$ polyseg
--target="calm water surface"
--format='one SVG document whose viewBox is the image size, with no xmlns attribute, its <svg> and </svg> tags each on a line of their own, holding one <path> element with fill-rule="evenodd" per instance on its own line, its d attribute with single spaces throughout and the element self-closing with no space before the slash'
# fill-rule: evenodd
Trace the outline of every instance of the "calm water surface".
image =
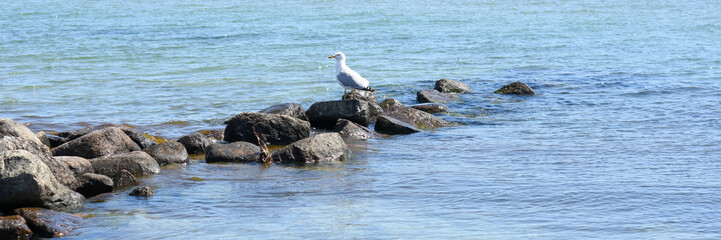
<svg viewBox="0 0 721 240">
<path fill-rule="evenodd" d="M 413 105 L 416 91 L 430 87 L 439 78 L 454 78 L 468 83 L 475 91 L 462 96 L 464 101 L 448 105 L 455 112 L 443 118 L 463 124 L 410 135 L 363 141 L 348 140 L 354 155 L 346 162 L 299 167 L 238 164 L 206 164 L 200 160 L 186 166 L 164 168 L 161 174 L 143 180 L 157 191 L 149 200 L 129 197 L 126 189 L 102 201 L 87 204 L 81 212 L 93 215 L 85 226 L 72 233 L 71 239 L 465 239 L 721 239 L 721 107 L 721 16 L 721 5 L 716 1 L 391 1 L 144 1 L 125 1 L 6 1 L 0 11 L 0 115 L 31 124 L 33 130 L 73 131 L 85 126 L 109 122 L 129 124 L 144 132 L 173 139 L 200 129 L 223 129 L 222 121 L 238 113 L 258 110 L 276 103 L 297 102 L 307 107 L 314 102 L 339 99 L 343 92 L 333 78 L 334 62 L 326 57 L 337 51 L 345 51 L 349 65 L 369 79 L 381 99 L 391 97 Z M 528 83 L 539 93 L 533 97 L 501 96 L 490 92 L 514 80 Z"/>
</svg>

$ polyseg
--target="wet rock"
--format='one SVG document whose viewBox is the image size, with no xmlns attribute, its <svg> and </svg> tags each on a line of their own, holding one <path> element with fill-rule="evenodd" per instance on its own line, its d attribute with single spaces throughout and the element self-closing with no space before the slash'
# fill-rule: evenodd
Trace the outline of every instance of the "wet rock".
<svg viewBox="0 0 721 240">
<path fill-rule="evenodd" d="M 361 90 L 354 89 L 350 91 L 352 92 L 345 93 L 342 98 L 342 100 L 348 100 L 353 99 L 366 101 L 372 104 L 378 105 L 378 101 L 374 94 L 374 92 Z"/>
<path fill-rule="evenodd" d="M 16 213 L 26 219 L 28 225 L 33 232 L 33 233 L 45 238 L 53 238 L 65 236 L 82 225 L 84 221 L 82 217 L 66 213 L 40 208 L 20 208 L 15 210 Z"/>
<path fill-rule="evenodd" d="M 387 116 L 381 115 L 377 120 L 375 126 L 375 130 L 378 132 L 391 135 L 400 134 L 409 134 L 414 133 L 422 131 L 421 130 L 411 125 L 394 118 Z"/>
<path fill-rule="evenodd" d="M 260 160 L 259 158 L 261 150 L 259 146 L 248 142 L 242 141 L 237 141 L 232 143 L 226 144 L 211 144 L 208 148 L 206 155 L 206 162 L 256 162 Z"/>
<path fill-rule="evenodd" d="M 129 127 L 124 125 L 114 124 L 101 124 L 103 125 L 92 126 L 81 129 L 74 132 L 67 136 L 67 141 L 71 141 L 96 131 L 101 130 L 108 128 L 117 128 L 121 130 L 134 142 L 141 148 L 148 147 L 155 144 L 157 144 L 143 134 Z"/>
<path fill-rule="evenodd" d="M 397 100 L 393 98 L 389 98 L 380 103 L 380 107 L 385 110 L 391 107 L 398 106 L 404 106 L 404 104 Z"/>
<path fill-rule="evenodd" d="M 114 176 L 119 172 L 124 169 L 133 174 L 134 175 L 139 175 L 157 174 L 160 172 L 160 168 L 157 162 L 148 154 L 142 151 L 134 151 L 134 152 L 105 156 L 93 159 L 89 159 L 96 173 L 108 176 Z"/>
<path fill-rule="evenodd" d="M 347 137 L 351 137 L 360 139 L 377 138 L 382 138 L 383 136 L 381 134 L 374 132 L 368 128 L 357 124 L 345 119 L 339 119 L 333 131 L 337 132 L 343 136 Z"/>
<path fill-rule="evenodd" d="M 136 179 L 133 174 L 128 171 L 124 169 L 122 169 L 114 175 L 113 176 L 114 188 L 117 189 L 138 185 L 139 183 Z"/>
<path fill-rule="evenodd" d="M 282 104 L 277 104 L 261 110 L 259 111 L 260 113 L 277 114 L 284 115 L 296 118 L 301 120 L 308 121 L 308 119 L 306 115 L 305 110 L 300 104 L 294 103 L 284 103 Z"/>
<path fill-rule="evenodd" d="M 138 151 L 142 149 L 120 129 L 115 127 L 107 128 L 95 131 L 63 144 L 52 150 L 53 155 L 58 156 L 78 156 L 90 159 L 107 155 L 131 152 L 132 151 Z"/>
<path fill-rule="evenodd" d="M 29 228 L 25 219 L 19 215 L 13 215 L 11 216 L 0 216 L 0 239 L 28 239 L 32 233 L 31 229 Z"/>
<path fill-rule="evenodd" d="M 105 175 L 90 173 L 85 173 L 78 179 L 79 183 L 79 187 L 75 190 L 87 198 L 95 196 L 103 193 L 112 192 L 114 184 L 113 180 L 109 177 Z"/>
<path fill-rule="evenodd" d="M 155 142 L 147 137 L 142 133 L 133 129 L 126 127 L 127 128 L 122 128 L 123 132 L 135 142 L 141 149 L 145 149 L 146 148 L 158 144 Z"/>
<path fill-rule="evenodd" d="M 333 161 L 341 161 L 346 159 L 350 153 L 348 146 L 343 141 L 339 133 L 323 133 L 293 143 L 283 148 L 272 154 L 273 160 L 277 162 L 300 164 Z"/>
<path fill-rule="evenodd" d="M 143 151 L 147 153 L 156 160 L 159 165 L 162 166 L 172 164 L 183 164 L 189 162 L 189 158 L 188 153 L 185 148 L 183 144 L 178 142 L 167 142 L 155 145 L 154 145 L 144 149 Z"/>
<path fill-rule="evenodd" d="M 25 150 L 36 156 L 40 160 L 49 168 L 53 175 L 52 176 L 62 184 L 74 189 L 77 183 L 75 178 L 68 166 L 64 163 L 54 159 L 48 147 L 43 144 L 17 137 L 5 136 L 0 139 L 0 152 L 11 150 Z"/>
<path fill-rule="evenodd" d="M 422 90 L 417 93 L 417 101 L 421 103 L 446 103 L 454 101 L 459 101 L 462 99 L 458 96 L 453 94 L 446 93 L 442 93 L 435 90 L 431 90 L 425 89 L 427 90 Z"/>
<path fill-rule="evenodd" d="M 243 141 L 249 142 L 257 145 L 258 142 L 253 130 L 257 131 L 261 139 L 267 143 L 273 145 L 285 145 L 310 136 L 310 124 L 306 121 L 287 116 L 274 114 L 259 113 L 245 112 L 237 115 L 230 119 L 224 133 L 224 140 L 228 142 Z"/>
<path fill-rule="evenodd" d="M 131 196 L 150 197 L 150 196 L 154 195 L 154 190 L 148 186 L 142 186 L 134 189 L 128 194 Z"/>
<path fill-rule="evenodd" d="M 50 142 L 50 140 L 47 135 L 44 131 L 40 131 L 36 133 L 35 132 L 36 137 L 40 140 L 42 144 L 48 147 L 52 147 L 52 145 Z"/>
<path fill-rule="evenodd" d="M 383 115 L 391 117 L 411 125 L 416 128 L 423 129 L 428 129 L 440 127 L 445 126 L 450 124 L 450 123 L 440 118 L 429 113 L 418 110 L 413 108 L 407 107 L 391 107 L 384 112 Z"/>
<path fill-rule="evenodd" d="M 224 138 L 224 130 L 204 130 L 199 132 L 202 134 L 212 142 L 210 143 L 214 143 L 218 141 L 222 141 Z"/>
<path fill-rule="evenodd" d="M 441 79 L 437 81 L 436 81 L 434 89 L 440 92 L 445 93 L 464 93 L 471 92 L 471 88 L 467 85 L 466 84 L 459 81 L 448 79 Z"/>
<path fill-rule="evenodd" d="M 310 122 L 313 127 L 327 129 L 332 129 L 335 125 L 338 119 L 346 119 L 363 126 L 368 126 L 373 121 L 375 116 L 374 113 L 376 111 L 373 107 L 371 103 L 362 100 L 352 99 L 349 100 L 317 102 L 311 105 L 307 112 L 308 117 Z"/>
<path fill-rule="evenodd" d="M 199 133 L 192 133 L 192 134 L 184 136 L 178 139 L 178 143 L 179 142 L 184 145 L 188 153 L 192 154 L 205 153 L 207 146 L 213 143 L 210 139 Z"/>
<path fill-rule="evenodd" d="M 91 164 L 89 160 L 81 157 L 71 156 L 59 156 L 55 157 L 52 157 L 56 160 L 65 163 L 73 174 L 73 176 L 77 178 L 86 173 L 93 173 L 94 171 Z"/>
<path fill-rule="evenodd" d="M 0 137 L 5 136 L 10 136 L 32 141 L 41 144 L 43 144 L 41 140 L 26 126 L 21 123 L 12 120 L 8 118 L 0 118 Z"/>
<path fill-rule="evenodd" d="M 9 209 L 20 207 L 27 207 L 34 206 L 62 210 L 79 208 L 84 205 L 85 198 L 81 195 L 59 182 L 54 176 L 50 169 L 35 155 L 25 150 L 11 150 L 0 153 L 0 208 Z"/>
<path fill-rule="evenodd" d="M 418 104 L 409 106 L 409 107 L 423 111 L 429 113 L 450 113 L 450 109 L 444 104 L 438 103 L 424 103 L 422 104 Z"/>
<path fill-rule="evenodd" d="M 512 83 L 507 85 L 495 91 L 494 93 L 503 94 L 525 95 L 535 95 L 535 91 L 527 85 L 525 83 L 519 82 L 514 82 Z"/>
</svg>

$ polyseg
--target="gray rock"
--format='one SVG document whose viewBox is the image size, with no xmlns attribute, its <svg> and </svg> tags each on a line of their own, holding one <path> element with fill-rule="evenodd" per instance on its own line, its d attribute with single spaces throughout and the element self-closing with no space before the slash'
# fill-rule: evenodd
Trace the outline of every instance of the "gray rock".
<svg viewBox="0 0 721 240">
<path fill-rule="evenodd" d="M 306 121 L 283 115 L 246 112 L 237 115 L 230 119 L 224 133 L 224 140 L 228 142 L 243 141 L 249 142 L 257 145 L 258 142 L 253 129 L 257 131 L 261 139 L 268 144 L 275 145 L 285 145 L 310 136 L 310 124 Z"/>
<path fill-rule="evenodd" d="M 412 126 L 421 129 L 428 129 L 440 127 L 445 126 L 450 124 L 450 123 L 440 118 L 429 113 L 418 110 L 413 108 L 407 107 L 391 107 L 384 112 L 383 115 L 391 117 L 411 125 Z"/>
<path fill-rule="evenodd" d="M 349 100 L 317 102 L 311 105 L 307 112 L 308 117 L 310 122 L 313 127 L 327 129 L 332 129 L 335 125 L 338 119 L 346 119 L 363 126 L 368 126 L 374 119 L 376 110 L 374 109 L 372 104 L 366 101 L 354 99 Z"/>
<path fill-rule="evenodd" d="M 99 130 L 102 130 L 108 128 L 117 128 L 121 130 L 134 142 L 141 148 L 145 148 L 155 144 L 157 144 L 143 134 L 129 127 L 124 125 L 114 124 L 101 124 L 103 125 L 92 126 L 81 129 L 76 131 L 72 133 L 68 136 L 66 141 L 71 141 L 78 138 Z"/>
<path fill-rule="evenodd" d="M 14 215 L 10 216 L 0 216 L 0 239 L 28 239 L 32 233 L 31 229 L 27 226 L 27 222 L 22 216 L 18 215 Z"/>
<path fill-rule="evenodd" d="M 301 120 L 308 121 L 308 119 L 306 115 L 305 110 L 300 104 L 294 103 L 284 103 L 282 104 L 277 104 L 261 110 L 259 111 L 260 113 L 277 114 L 284 115 L 296 118 Z"/>
<path fill-rule="evenodd" d="M 448 79 L 441 79 L 437 81 L 436 81 L 434 89 L 440 92 L 447 93 L 464 93 L 471 92 L 471 88 L 467 85 L 466 84 L 459 81 Z"/>
<path fill-rule="evenodd" d="M 242 141 L 237 141 L 232 143 L 226 144 L 211 144 L 208 148 L 206 155 L 206 162 L 256 162 L 260 160 L 259 158 L 261 150 L 259 146 L 248 142 Z"/>
<path fill-rule="evenodd" d="M 48 138 L 50 145 L 51 148 L 54 148 L 58 146 L 63 144 L 63 143 L 67 142 L 67 139 L 63 137 L 56 135 L 51 134 L 49 135 L 46 134 L 47 139 Z"/>
<path fill-rule="evenodd" d="M 375 126 L 375 130 L 381 133 L 393 135 L 398 134 L 409 134 L 414 133 L 422 131 L 421 130 L 411 125 L 394 118 L 387 116 L 381 115 L 377 120 Z"/>
<path fill-rule="evenodd" d="M 374 92 L 354 89 L 350 91 L 352 92 L 345 93 L 342 98 L 342 100 L 348 100 L 353 99 L 366 101 L 372 104 L 378 105 L 378 101 L 374 94 Z"/>
<path fill-rule="evenodd" d="M 273 160 L 277 162 L 298 164 L 324 162 L 331 161 L 341 161 L 347 159 L 350 153 L 348 146 L 343 141 L 339 133 L 323 133 L 293 143 L 283 148 L 272 154 Z"/>
<path fill-rule="evenodd" d="M 105 175 L 90 173 L 85 173 L 78 179 L 79 183 L 79 187 L 75 190 L 87 198 L 89 198 L 103 193 L 112 192 L 114 184 L 113 180 L 109 177 Z"/>
<path fill-rule="evenodd" d="M 432 90 L 425 89 L 427 90 L 422 90 L 417 93 L 417 101 L 421 103 L 446 103 L 456 101 L 460 101 L 461 99 L 460 97 L 454 94 L 444 93 L 439 92 L 434 89 Z"/>
<path fill-rule="evenodd" d="M 52 145 L 49 138 L 45 132 L 44 131 L 40 131 L 35 133 L 36 136 L 41 142 L 42 143 L 48 147 L 52 147 Z"/>
<path fill-rule="evenodd" d="M 382 135 L 373 131 L 366 127 L 357 124 L 345 119 L 339 119 L 333 131 L 337 132 L 343 136 L 361 139 L 378 138 L 382 138 Z"/>
<path fill-rule="evenodd" d="M 89 159 L 96 173 L 108 176 L 114 176 L 119 172 L 124 169 L 133 174 L 138 176 L 152 174 L 157 174 L 160 172 L 160 168 L 157 162 L 148 154 L 142 151 L 134 151 L 134 152 L 111 155 L 101 157 L 92 159 Z"/>
<path fill-rule="evenodd" d="M 495 91 L 494 93 L 503 94 L 525 95 L 535 95 L 535 91 L 527 85 L 525 83 L 519 82 L 514 82 L 512 83 L 507 85 Z"/>
<path fill-rule="evenodd" d="M 117 189 L 125 188 L 126 187 L 138 185 L 139 183 L 136 179 L 133 174 L 128 171 L 124 169 L 122 169 L 114 175 L 113 176 L 114 188 Z"/>
<path fill-rule="evenodd" d="M 16 122 L 8 118 L 0 118 L 0 137 L 5 136 L 9 136 L 18 137 L 22 139 L 33 141 L 40 144 L 43 144 L 41 140 L 26 126 L 18 122 Z"/>
<path fill-rule="evenodd" d="M 450 113 L 450 109 L 444 104 L 438 103 L 424 103 L 422 104 L 418 104 L 409 106 L 409 107 L 423 111 L 429 113 Z"/>
<path fill-rule="evenodd" d="M 128 194 L 131 196 L 150 197 L 150 196 L 154 195 L 154 190 L 148 186 L 142 186 L 134 189 Z"/>
<path fill-rule="evenodd" d="M 385 110 L 391 107 L 398 106 L 404 106 L 404 104 L 397 100 L 393 98 L 389 98 L 380 103 L 380 107 Z"/>
<path fill-rule="evenodd" d="M 71 188 L 75 188 L 77 183 L 75 177 L 66 164 L 53 158 L 51 152 L 48 147 L 41 143 L 38 143 L 34 141 L 24 139 L 17 137 L 5 136 L 0 139 L 0 152 L 11 150 L 25 150 L 36 156 L 40 160 L 48 167 L 53 174 L 53 177 L 61 183 Z"/>
<path fill-rule="evenodd" d="M 0 208 L 9 209 L 34 206 L 61 210 L 74 209 L 83 206 L 85 199 L 82 195 L 72 190 L 55 179 L 53 174 L 49 168 L 35 155 L 25 150 L 11 150 L 0 153 Z"/>
<path fill-rule="evenodd" d="M 81 157 L 71 156 L 59 156 L 55 157 L 52 157 L 56 160 L 66 164 L 72 173 L 75 178 L 77 178 L 86 173 L 93 173 L 94 171 L 91 164 L 89 160 Z"/>
<path fill-rule="evenodd" d="M 19 215 L 26 219 L 29 227 L 32 229 L 33 233 L 45 238 L 50 238 L 63 237 L 67 235 L 73 230 L 83 225 L 84 219 L 78 216 L 66 213 L 40 208 L 20 208 L 13 211 Z"/>
<path fill-rule="evenodd" d="M 210 139 L 199 133 L 192 133 L 192 134 L 184 136 L 178 139 L 178 143 L 179 142 L 184 145 L 188 153 L 192 154 L 205 153 L 207 146 L 214 143 Z"/>
<path fill-rule="evenodd" d="M 120 129 L 115 127 L 110 127 L 95 131 L 94 131 L 71 141 L 65 143 L 52 150 L 54 156 L 78 156 L 90 159 L 107 155 L 131 152 L 132 151 L 138 151 L 142 149 Z"/>
<path fill-rule="evenodd" d="M 155 159 L 161 167 L 162 166 L 172 164 L 184 164 L 189 162 L 189 156 L 183 144 L 178 142 L 167 142 L 155 145 L 154 145 L 144 149 L 143 151 L 147 153 Z"/>
</svg>

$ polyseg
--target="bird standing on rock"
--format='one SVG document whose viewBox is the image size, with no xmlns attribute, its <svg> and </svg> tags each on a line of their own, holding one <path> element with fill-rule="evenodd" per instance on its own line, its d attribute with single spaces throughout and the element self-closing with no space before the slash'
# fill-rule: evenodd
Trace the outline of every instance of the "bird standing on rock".
<svg viewBox="0 0 721 240">
<path fill-rule="evenodd" d="M 356 89 L 374 92 L 377 91 L 371 88 L 370 89 L 368 80 L 364 78 L 359 74 L 347 66 L 345 62 L 346 58 L 344 53 L 338 52 L 332 55 L 327 58 L 336 58 L 336 77 L 339 83 L 344 89 L 344 93 L 349 89 Z"/>
</svg>

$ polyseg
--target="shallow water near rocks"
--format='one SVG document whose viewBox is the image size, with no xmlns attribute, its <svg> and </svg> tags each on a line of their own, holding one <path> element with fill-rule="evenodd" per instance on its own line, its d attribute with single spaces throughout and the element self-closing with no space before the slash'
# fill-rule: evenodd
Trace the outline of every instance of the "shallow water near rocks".
<svg viewBox="0 0 721 240">
<path fill-rule="evenodd" d="M 334 80 L 334 61 L 326 58 L 338 50 L 346 53 L 349 66 L 368 78 L 381 100 L 390 96 L 414 105 L 416 91 L 431 88 L 436 79 L 453 78 L 468 83 L 474 92 L 461 95 L 464 101 L 448 104 L 453 113 L 443 117 L 462 124 L 404 136 L 348 142 L 354 152 L 349 161 L 300 167 L 276 165 L 266 168 L 258 164 L 207 164 L 199 159 L 186 166 L 165 167 L 158 176 L 140 179 L 155 189 L 155 195 L 147 199 L 127 196 L 128 189 L 87 204 L 80 212 L 92 215 L 85 226 L 73 232 L 69 239 L 144 239 L 149 238 L 202 239 L 550 239 L 569 238 L 638 239 L 661 238 L 710 239 L 721 237 L 721 180 L 721 107 L 721 46 L 717 41 L 721 36 L 720 5 L 714 1 L 464 1 L 452 3 L 437 1 L 315 1 L 207 2 L 169 1 L 140 2 L 134 1 L 24 1 L 4 3 L 0 25 L 0 116 L 28 123 L 33 130 L 70 131 L 105 122 L 128 124 L 151 135 L 172 139 L 199 130 L 223 129 L 222 122 L 240 112 L 255 111 L 277 103 L 296 102 L 307 108 L 312 102 L 340 99 L 343 91 Z M 534 96 L 503 96 L 491 92 L 513 81 L 524 81 L 538 93 Z"/>
</svg>

